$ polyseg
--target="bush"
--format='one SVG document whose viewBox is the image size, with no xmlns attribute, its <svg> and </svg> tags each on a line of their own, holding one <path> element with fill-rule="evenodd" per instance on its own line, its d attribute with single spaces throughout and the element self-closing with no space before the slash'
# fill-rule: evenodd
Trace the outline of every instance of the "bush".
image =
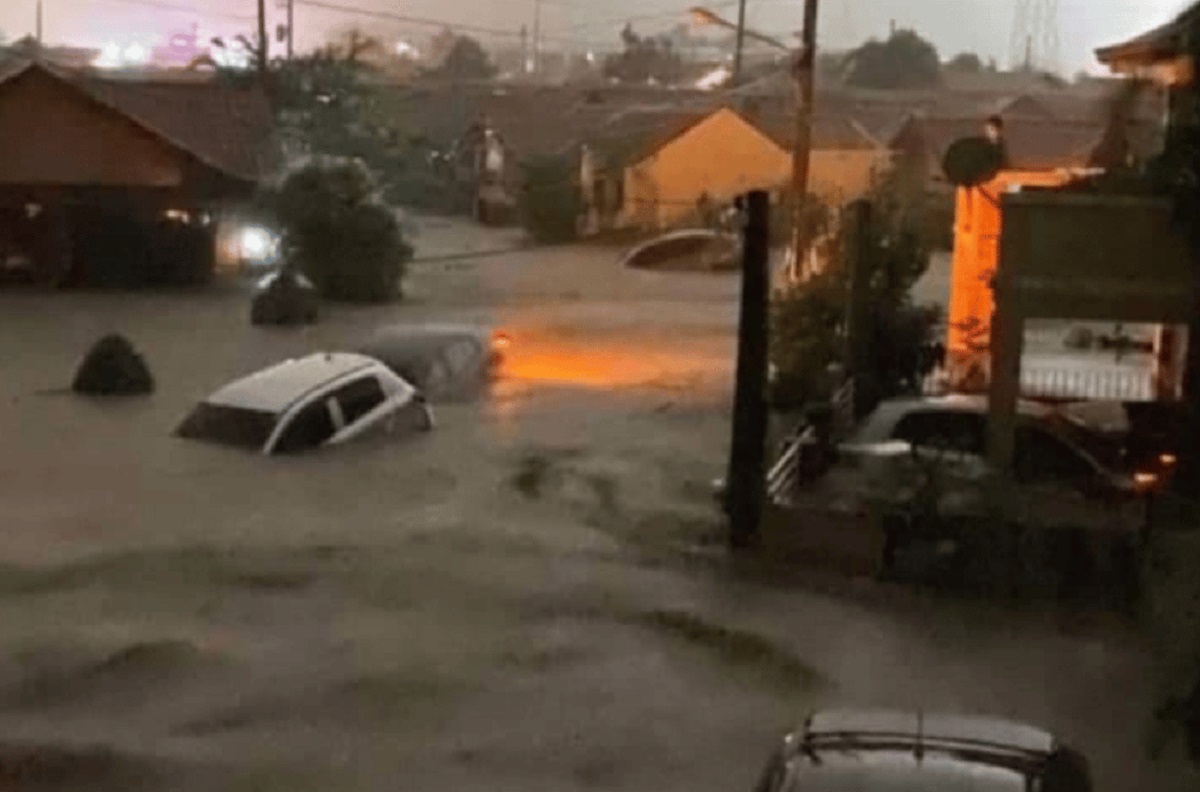
<svg viewBox="0 0 1200 792">
<path fill-rule="evenodd" d="M 360 162 L 342 159 L 321 159 L 306 164 L 287 175 L 273 197 L 274 209 L 283 231 L 286 255 L 314 284 L 324 298 L 357 302 L 382 302 L 398 297 L 406 263 L 412 258 L 413 250 L 404 239 L 394 211 L 379 199 L 372 176 Z"/>
<path fill-rule="evenodd" d="M 929 253 L 907 203 L 897 199 L 897 193 L 885 184 L 872 197 L 875 215 L 864 275 L 869 285 L 870 323 L 865 330 L 868 349 L 867 370 L 855 373 L 860 408 L 869 410 L 876 401 L 919 390 L 922 375 L 931 367 L 928 351 L 941 312 L 936 308 L 911 304 L 908 292 L 927 267 Z M 785 290 L 776 297 L 772 310 L 771 356 L 777 372 L 771 397 L 776 406 L 796 406 L 830 397 L 829 364 L 844 361 L 849 293 L 846 235 L 856 231 L 844 225 L 820 243 L 826 270 L 808 282 Z M 815 206 L 811 212 L 809 233 L 828 227 L 828 208 Z"/>
<path fill-rule="evenodd" d="M 77 393 L 89 395 L 144 395 L 154 391 L 154 380 L 142 356 L 124 336 L 112 334 L 103 337 L 92 347 L 80 365 L 72 384 L 72 390 Z"/>
<path fill-rule="evenodd" d="M 541 158 L 524 163 L 525 182 L 520 199 L 519 210 L 522 225 L 534 241 L 543 244 L 558 244 L 572 241 L 577 238 L 579 230 L 578 225 L 582 209 L 582 203 L 579 188 L 575 181 L 572 168 L 566 159 L 552 158 Z"/>
</svg>

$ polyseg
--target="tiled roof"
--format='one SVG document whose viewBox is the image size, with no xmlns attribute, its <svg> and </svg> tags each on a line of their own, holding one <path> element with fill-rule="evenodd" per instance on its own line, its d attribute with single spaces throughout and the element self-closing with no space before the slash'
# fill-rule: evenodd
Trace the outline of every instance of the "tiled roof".
<svg viewBox="0 0 1200 792">
<path fill-rule="evenodd" d="M 80 90 L 87 96 L 121 114 L 212 168 L 242 181 L 255 181 L 265 176 L 272 164 L 271 150 L 272 116 L 265 94 L 258 88 L 241 89 L 213 80 L 202 82 L 158 81 L 151 79 L 110 79 L 91 72 L 68 71 L 33 62 L 25 62 L 0 73 L 0 84 L 14 79 L 32 69 L 38 69 Z"/>
<path fill-rule="evenodd" d="M 1010 161 L 1013 167 L 1034 170 L 1086 166 L 1103 135 L 1104 127 L 1098 123 L 1066 122 L 1055 120 L 1017 119 L 1006 122 L 1005 134 Z M 914 117 L 889 145 L 904 148 L 918 141 L 926 153 L 939 163 L 950 145 L 962 138 L 982 135 L 982 123 L 980 118 L 926 118 Z"/>
<path fill-rule="evenodd" d="M 849 114 L 822 112 L 819 108 L 812 121 L 812 149 L 820 151 L 872 150 L 881 148 L 882 144 L 865 127 Z M 778 144 L 786 150 L 791 151 L 794 146 L 796 118 L 790 114 L 761 114 L 751 119 Z"/>
</svg>

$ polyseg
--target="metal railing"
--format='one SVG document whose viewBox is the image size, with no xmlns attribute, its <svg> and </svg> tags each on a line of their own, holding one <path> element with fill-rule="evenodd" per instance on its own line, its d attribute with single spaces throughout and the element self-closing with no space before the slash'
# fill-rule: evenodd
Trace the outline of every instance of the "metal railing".
<svg viewBox="0 0 1200 792">
<path fill-rule="evenodd" d="M 802 485 L 802 467 L 804 448 L 814 446 L 819 442 L 815 427 L 802 423 L 784 443 L 782 452 L 767 473 L 766 482 L 766 493 L 771 502 L 782 505 L 787 504 Z M 854 380 L 849 378 L 832 396 L 830 402 L 833 414 L 833 438 L 835 442 L 845 437 L 854 426 Z"/>
</svg>

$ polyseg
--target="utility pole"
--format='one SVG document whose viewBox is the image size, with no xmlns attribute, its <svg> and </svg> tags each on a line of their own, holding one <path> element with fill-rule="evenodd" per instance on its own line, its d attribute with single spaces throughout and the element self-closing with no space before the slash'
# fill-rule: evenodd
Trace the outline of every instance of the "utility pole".
<svg viewBox="0 0 1200 792">
<path fill-rule="evenodd" d="M 259 47 L 258 58 L 258 68 L 260 77 L 264 85 L 266 85 L 269 66 L 268 62 L 269 54 L 269 41 L 267 33 L 265 6 L 265 0 L 257 0 L 257 20 Z"/>
<path fill-rule="evenodd" d="M 287 35 L 286 44 L 287 50 L 286 54 L 289 61 L 293 59 L 294 53 L 294 12 L 295 0 L 287 0 L 287 18 L 286 22 L 287 28 Z"/>
<path fill-rule="evenodd" d="M 752 548 L 758 542 L 764 502 L 766 469 L 765 446 L 767 423 L 766 389 L 768 349 L 768 321 L 769 197 L 766 191 L 754 191 L 743 197 L 745 215 L 742 282 L 740 305 L 732 440 L 727 477 L 727 507 L 730 520 L 730 546 L 735 550 Z"/>
<path fill-rule="evenodd" d="M 43 42 L 43 4 L 42 0 L 38 0 L 36 7 L 36 40 L 39 45 Z"/>
<path fill-rule="evenodd" d="M 533 67 L 533 72 L 536 74 L 540 73 L 540 57 L 541 53 L 540 46 L 541 41 L 540 36 L 541 20 L 542 0 L 535 0 L 535 9 L 533 27 L 533 53 L 532 57 Z"/>
<path fill-rule="evenodd" d="M 733 69 L 731 79 L 731 85 L 736 86 L 740 84 L 743 62 L 746 12 L 747 0 L 739 0 Z"/>
<path fill-rule="evenodd" d="M 797 104 L 795 138 L 792 167 L 792 180 L 795 197 L 791 249 L 791 275 L 794 280 L 801 275 L 803 256 L 809 241 L 805 239 L 803 224 L 807 202 L 810 162 L 813 107 L 818 0 L 805 0 L 803 15 L 802 41 L 794 66 Z"/>
</svg>

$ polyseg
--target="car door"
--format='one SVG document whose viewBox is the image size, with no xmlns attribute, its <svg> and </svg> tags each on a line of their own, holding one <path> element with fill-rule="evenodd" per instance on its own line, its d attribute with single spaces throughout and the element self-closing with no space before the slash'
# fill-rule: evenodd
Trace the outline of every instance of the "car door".
<svg viewBox="0 0 1200 792">
<path fill-rule="evenodd" d="M 327 394 L 313 399 L 284 419 L 273 444 L 269 445 L 267 451 L 272 454 L 296 454 L 317 448 L 333 438 L 338 429 L 338 422 L 334 411 L 335 403 Z"/>
<path fill-rule="evenodd" d="M 1018 485 L 1018 495 L 1030 523 L 1050 527 L 1080 527 L 1108 525 L 1122 511 L 1094 495 L 1093 491 L 1101 476 L 1100 471 L 1078 450 L 1052 432 L 1033 424 L 1018 426 L 1015 434 L 1014 461 L 1014 477 Z"/>
<path fill-rule="evenodd" d="M 368 374 L 356 378 L 336 388 L 330 396 L 340 418 L 338 430 L 334 442 L 341 442 L 357 437 L 376 428 L 383 428 L 392 407 L 379 379 L 375 374 Z"/>
</svg>

